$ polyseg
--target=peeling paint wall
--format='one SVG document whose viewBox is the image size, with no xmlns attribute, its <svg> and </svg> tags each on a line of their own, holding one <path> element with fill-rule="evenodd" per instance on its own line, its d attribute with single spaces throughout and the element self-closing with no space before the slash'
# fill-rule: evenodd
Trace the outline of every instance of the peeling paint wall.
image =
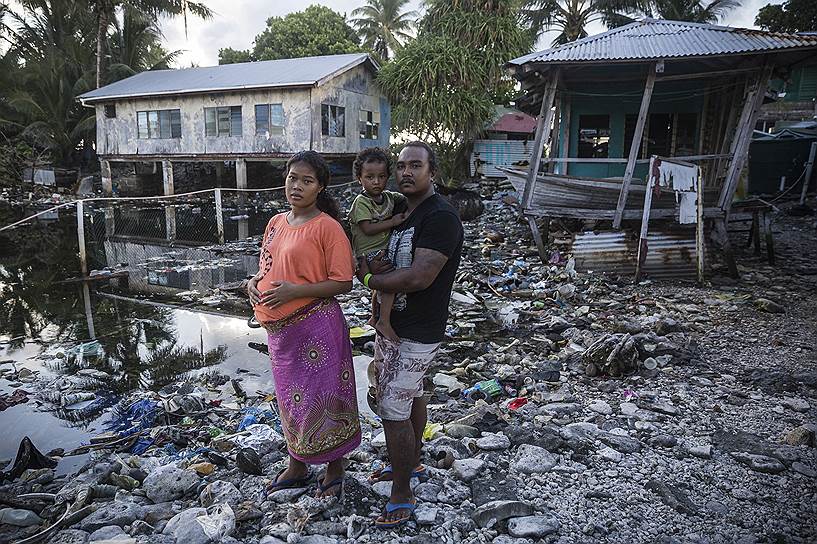
<svg viewBox="0 0 817 544">
<path fill-rule="evenodd" d="M 315 88 L 262 90 L 116 101 L 116 118 L 105 118 L 103 104 L 96 104 L 97 132 L 97 154 L 102 155 L 144 155 L 278 153 L 289 153 L 306 149 L 327 153 L 357 153 L 361 148 L 376 145 L 387 146 L 389 141 L 390 121 L 390 105 L 375 85 L 373 74 L 363 66 L 359 66 Z M 181 138 L 138 139 L 137 111 L 181 109 Z M 242 136 L 206 137 L 205 131 L 204 107 L 242 106 Z M 255 135 L 255 104 L 282 104 L 284 112 L 284 132 L 282 136 Z M 330 137 L 321 135 L 321 104 L 331 104 L 345 107 L 345 137 Z M 378 140 L 361 139 L 358 130 L 359 109 L 381 112 L 381 123 Z"/>
</svg>

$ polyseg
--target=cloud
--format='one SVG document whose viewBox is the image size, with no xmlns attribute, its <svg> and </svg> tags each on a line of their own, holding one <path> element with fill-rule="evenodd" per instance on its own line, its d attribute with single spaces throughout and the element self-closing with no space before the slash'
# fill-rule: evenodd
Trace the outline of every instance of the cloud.
<svg viewBox="0 0 817 544">
<path fill-rule="evenodd" d="M 291 0 L 284 2 L 261 0 L 201 0 L 215 12 L 214 18 L 204 21 L 194 17 L 188 17 L 188 33 L 185 39 L 184 23 L 181 17 L 161 20 L 161 24 L 167 47 L 171 50 L 185 50 L 176 63 L 180 67 L 217 65 L 218 61 L 218 51 L 222 48 L 247 49 L 252 48 L 254 38 L 266 28 L 266 21 L 269 17 L 280 16 L 303 10 L 312 4 L 319 3 L 348 16 L 355 9 L 364 4 L 363 0 L 338 0 L 319 2 L 312 0 Z M 418 9 L 421 0 L 411 0 L 409 9 Z"/>
</svg>

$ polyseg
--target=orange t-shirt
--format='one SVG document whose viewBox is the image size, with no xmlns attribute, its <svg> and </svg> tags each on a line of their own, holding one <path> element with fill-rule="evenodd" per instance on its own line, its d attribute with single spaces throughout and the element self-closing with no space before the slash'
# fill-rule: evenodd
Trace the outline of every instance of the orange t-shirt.
<svg viewBox="0 0 817 544">
<path fill-rule="evenodd" d="M 343 281 L 351 281 L 354 273 L 352 253 L 350 243 L 341 225 L 329 215 L 322 213 L 302 225 L 290 226 L 286 217 L 288 212 L 283 212 L 271 218 L 265 230 L 260 253 L 259 268 L 263 275 L 257 286 L 259 291 L 263 292 L 272 288 L 272 281 L 286 281 L 295 284 L 317 283 L 328 280 Z M 297 298 L 273 309 L 259 304 L 254 307 L 256 318 L 260 323 L 280 320 L 316 299 L 312 298 Z"/>
</svg>

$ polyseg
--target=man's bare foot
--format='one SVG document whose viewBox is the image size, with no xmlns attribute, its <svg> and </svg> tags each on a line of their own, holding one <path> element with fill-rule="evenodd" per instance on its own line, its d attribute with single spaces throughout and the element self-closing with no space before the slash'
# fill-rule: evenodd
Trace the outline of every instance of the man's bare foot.
<svg viewBox="0 0 817 544">
<path fill-rule="evenodd" d="M 374 325 L 375 329 L 383 336 L 392 342 L 396 344 L 400 344 L 400 339 L 388 321 L 380 319 Z"/>
<path fill-rule="evenodd" d="M 316 494 L 316 498 L 326 498 L 340 495 L 342 491 L 344 473 L 343 460 L 339 459 L 328 464 L 327 469 L 323 477 L 319 482 L 318 490 Z"/>
</svg>

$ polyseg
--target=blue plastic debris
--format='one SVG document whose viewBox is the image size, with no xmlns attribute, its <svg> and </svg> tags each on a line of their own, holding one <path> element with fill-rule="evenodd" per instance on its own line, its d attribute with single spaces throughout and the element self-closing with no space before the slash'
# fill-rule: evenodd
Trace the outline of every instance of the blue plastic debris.
<svg viewBox="0 0 817 544">
<path fill-rule="evenodd" d="M 155 440 L 151 438 L 141 438 L 131 447 L 130 453 L 137 455 L 143 454 L 150 446 L 154 444 Z"/>
<path fill-rule="evenodd" d="M 262 410 L 256 407 L 246 407 L 241 410 L 241 413 L 245 415 L 240 422 L 237 430 L 240 432 L 244 430 L 249 426 L 260 422 L 264 420 L 271 420 L 277 422 L 277 416 L 270 410 Z"/>
<path fill-rule="evenodd" d="M 152 426 L 156 416 L 156 410 L 158 403 L 147 399 L 142 399 L 129 405 L 124 411 L 115 409 L 110 420 L 106 426 L 106 430 L 116 432 L 122 437 L 128 436 L 148 428 Z"/>
</svg>

